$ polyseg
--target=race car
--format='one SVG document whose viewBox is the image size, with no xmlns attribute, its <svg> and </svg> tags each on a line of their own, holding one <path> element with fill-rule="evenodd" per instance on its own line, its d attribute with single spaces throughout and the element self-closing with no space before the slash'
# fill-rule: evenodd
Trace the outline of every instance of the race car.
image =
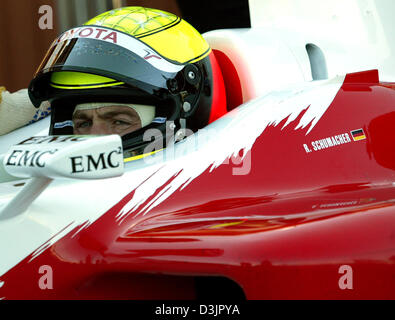
<svg viewBox="0 0 395 320">
<path fill-rule="evenodd" d="M 277 12 L 278 2 L 249 1 L 253 27 L 246 29 L 213 30 L 203 35 L 215 55 L 224 78 L 227 104 L 227 113 L 194 134 L 149 155 L 124 157 L 122 141 L 118 135 L 92 136 L 66 135 L 49 135 L 50 119 L 46 118 L 0 138 L 1 167 L 0 176 L 0 299 L 190 299 L 211 298 L 240 299 L 394 299 L 395 151 L 393 128 L 395 117 L 395 67 L 392 59 L 395 45 L 386 34 L 394 23 L 383 14 L 394 4 L 375 1 L 375 7 L 364 8 L 362 1 L 351 1 L 352 7 L 339 9 L 336 0 L 323 14 L 333 25 L 342 25 L 343 17 L 363 24 L 360 37 L 372 40 L 344 47 L 352 30 L 333 36 L 331 25 L 314 30 L 310 23 L 321 19 L 317 5 L 305 0 L 295 16 L 291 9 L 279 17 L 261 14 Z M 301 30 L 294 30 L 294 21 L 300 21 Z M 289 9 L 293 8 L 292 1 L 285 1 Z M 373 55 L 378 48 L 387 50 Z"/>
</svg>

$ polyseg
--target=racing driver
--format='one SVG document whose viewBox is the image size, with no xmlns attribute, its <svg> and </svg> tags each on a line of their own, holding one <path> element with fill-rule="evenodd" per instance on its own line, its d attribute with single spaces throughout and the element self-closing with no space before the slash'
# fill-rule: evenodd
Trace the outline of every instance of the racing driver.
<svg viewBox="0 0 395 320">
<path fill-rule="evenodd" d="M 44 101 L 49 101 L 51 105 L 51 117 L 50 134 L 119 134 L 122 138 L 124 149 L 129 155 L 144 154 L 144 148 L 152 141 L 145 141 L 144 132 L 149 129 L 154 129 L 165 142 L 170 134 L 176 136 L 188 129 L 194 132 L 212 122 L 226 113 L 226 100 L 224 82 L 215 55 L 199 32 L 184 20 L 173 14 L 159 10 L 140 7 L 125 7 L 102 13 L 82 25 L 64 32 L 53 42 L 29 86 L 28 90 L 31 101 L 37 108 Z"/>
</svg>

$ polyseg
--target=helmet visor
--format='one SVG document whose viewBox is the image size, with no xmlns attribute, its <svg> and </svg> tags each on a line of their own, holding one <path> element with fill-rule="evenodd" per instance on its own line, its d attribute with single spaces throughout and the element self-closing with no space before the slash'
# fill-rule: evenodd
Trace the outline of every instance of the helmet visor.
<svg viewBox="0 0 395 320">
<path fill-rule="evenodd" d="M 104 76 L 133 85 L 151 94 L 162 88 L 167 89 L 167 80 L 173 78 L 185 65 L 170 62 L 144 43 L 137 39 L 127 34 L 111 29 L 93 26 L 78 28 L 70 30 L 63 34 L 57 39 L 53 43 L 35 75 L 36 80 L 42 75 L 54 71 L 76 71 L 96 74 Z M 68 84 L 56 83 L 52 83 L 53 86 L 67 89 Z M 78 84 L 73 84 L 75 89 Z M 34 85 L 35 79 L 31 83 Z"/>
</svg>

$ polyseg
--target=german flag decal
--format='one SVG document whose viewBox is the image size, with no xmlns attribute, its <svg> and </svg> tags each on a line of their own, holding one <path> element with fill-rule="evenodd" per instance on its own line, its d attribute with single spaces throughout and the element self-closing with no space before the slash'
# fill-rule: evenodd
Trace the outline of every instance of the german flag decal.
<svg viewBox="0 0 395 320">
<path fill-rule="evenodd" d="M 350 132 L 352 136 L 354 141 L 357 141 L 366 139 L 366 135 L 364 133 L 363 129 L 359 129 L 351 131 Z"/>
</svg>

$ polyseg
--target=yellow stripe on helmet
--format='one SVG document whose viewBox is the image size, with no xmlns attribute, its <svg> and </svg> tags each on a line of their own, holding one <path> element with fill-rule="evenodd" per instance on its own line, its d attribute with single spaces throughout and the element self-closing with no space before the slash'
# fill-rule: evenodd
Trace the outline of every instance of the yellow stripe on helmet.
<svg viewBox="0 0 395 320">
<path fill-rule="evenodd" d="M 87 89 L 100 88 L 112 86 L 124 84 L 122 82 L 102 76 L 98 75 L 79 72 L 69 71 L 59 71 L 52 73 L 50 81 L 50 85 L 55 88 L 64 89 Z"/>
</svg>

